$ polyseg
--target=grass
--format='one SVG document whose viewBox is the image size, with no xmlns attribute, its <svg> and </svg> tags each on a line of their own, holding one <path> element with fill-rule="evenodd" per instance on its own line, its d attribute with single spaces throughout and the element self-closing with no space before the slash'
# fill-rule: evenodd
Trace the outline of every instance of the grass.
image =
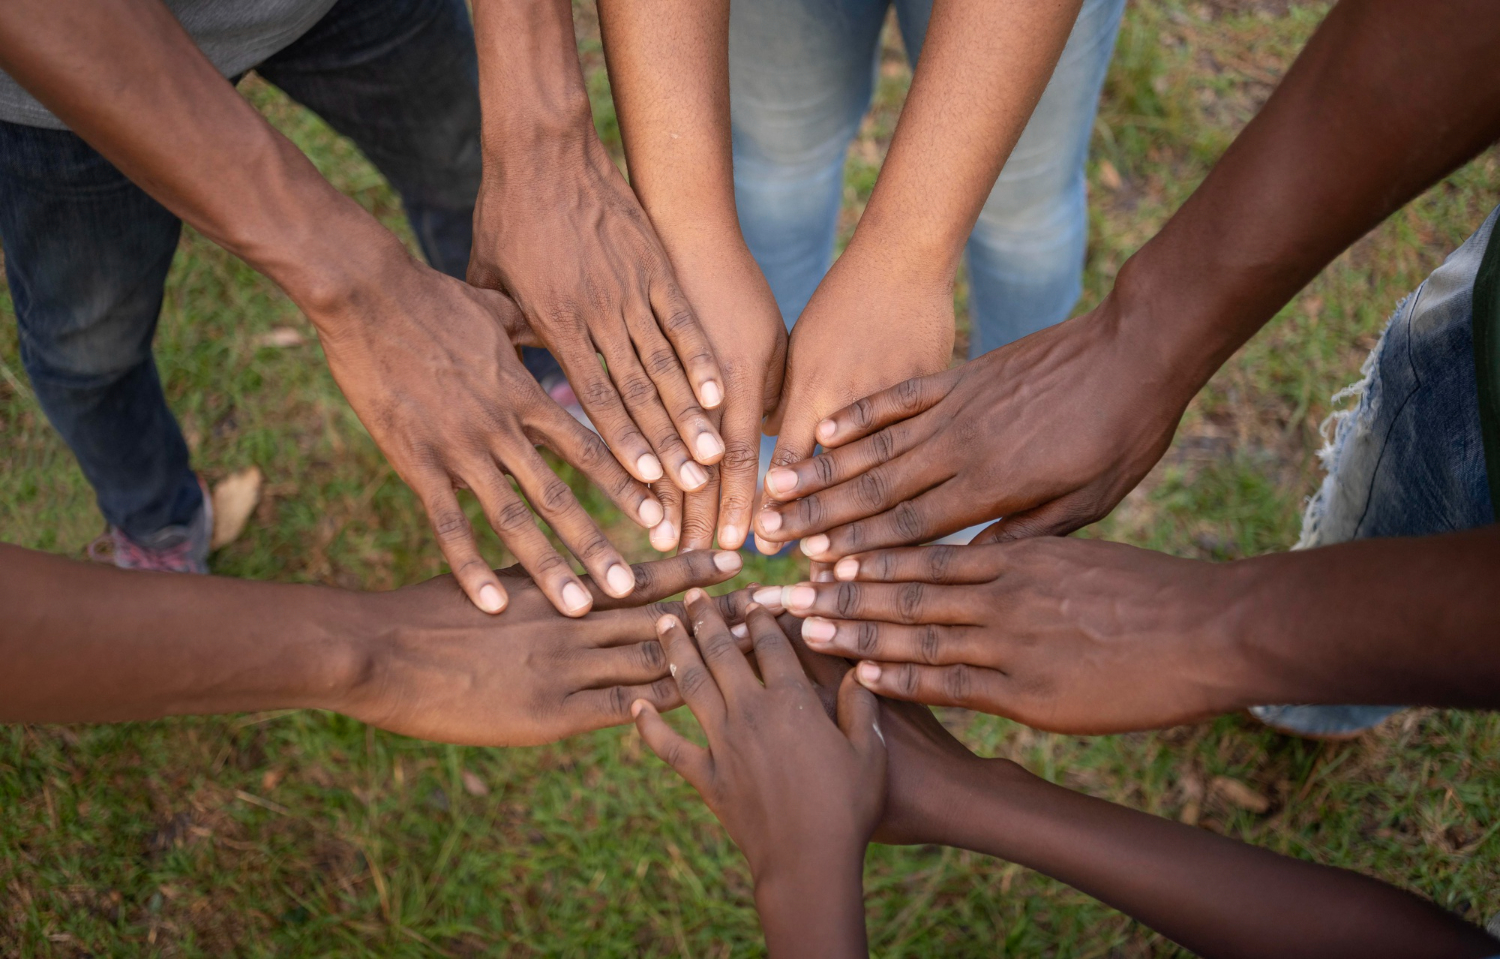
<svg viewBox="0 0 1500 959">
<path fill-rule="evenodd" d="M 336 715 L 296 712 L 93 727 L 9 726 L 0 733 L 0 954 L 21 956 L 614 955 L 728 956 L 762 949 L 742 860 L 693 792 L 644 750 L 633 730 L 609 730 L 550 747 L 505 750 L 445 747 L 383 734 Z M 1151 734 L 1087 738 L 1041 734 L 1002 720 L 953 712 L 945 718 L 979 752 L 1013 757 L 1054 781 L 1311 860 L 1347 866 L 1418 891 L 1478 922 L 1500 909 L 1500 721 L 1489 715 L 1415 710 L 1352 745 L 1320 745 L 1277 736 L 1238 717 Z M 156 350 L 172 406 L 184 424 L 197 466 L 213 479 L 254 463 L 268 476 L 267 494 L 244 536 L 214 557 L 221 574 L 381 589 L 440 573 L 438 554 L 416 500 L 391 472 L 336 390 L 304 318 L 264 279 L 189 230 L 171 274 Z M 1452 176 L 1346 253 L 1223 369 L 1193 405 L 1167 458 L 1112 516 L 1088 532 L 1204 559 L 1226 560 L 1290 546 L 1302 501 L 1316 486 L 1317 427 L 1334 392 L 1352 379 L 1390 309 L 1478 224 L 1500 190 L 1500 164 L 1492 151 Z M 1097 301 L 1123 261 L 1184 198 L 1264 97 L 1322 14 L 1322 7 L 1226 0 L 1215 4 L 1144 0 L 1130 6 L 1096 130 L 1092 170 L 1092 239 L 1084 305 Z M 1012 865 L 954 850 L 873 848 L 866 869 L 871 944 L 877 956 L 1139 956 L 1175 954 L 1172 945 L 1087 897 Z M 76 556 L 101 527 L 88 486 L 26 389 L 8 297 L 0 296 L 0 533 L 8 541 Z M 405 230 L 395 195 L 349 145 L 264 85 L 251 81 L 244 92 L 337 183 L 399 232 Z M 887 44 L 874 111 L 850 154 L 845 235 L 862 208 L 910 79 L 894 39 Z M 619 149 L 591 10 L 579 8 L 581 43 L 601 131 Z M 1220 775 L 1242 781 L 1270 801 L 1261 814 L 1234 805 L 1211 784 Z M 643 537 L 586 493 L 632 555 L 649 556 Z M 755 562 L 747 576 L 784 582 L 800 574 L 794 561 Z M 264 347 L 264 334 L 285 326 L 308 333 L 308 346 Z"/>
</svg>

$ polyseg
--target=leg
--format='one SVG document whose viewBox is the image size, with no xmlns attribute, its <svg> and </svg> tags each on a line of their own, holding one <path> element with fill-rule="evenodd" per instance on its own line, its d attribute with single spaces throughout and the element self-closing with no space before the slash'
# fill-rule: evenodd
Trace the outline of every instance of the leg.
<svg viewBox="0 0 1500 959">
<path fill-rule="evenodd" d="M 749 0 L 731 5 L 730 63 L 735 189 L 741 227 L 748 245 L 766 277 L 789 329 L 831 264 L 841 198 L 845 156 L 872 96 L 879 36 L 887 0 Z"/>
<path fill-rule="evenodd" d="M 1419 536 L 1477 527 L 1494 523 L 1480 424 L 1471 328 L 1473 279 L 1498 215 L 1494 214 L 1400 306 L 1364 366 L 1365 379 L 1339 395 L 1359 398 L 1354 410 L 1334 414 L 1324 426 L 1335 430 L 1321 455 L 1329 473 L 1307 508 L 1299 548 L 1312 548 L 1364 537 Z M 1368 728 L 1399 708 L 1391 706 L 1263 706 L 1252 711 L 1276 729 L 1313 735 L 1348 736 Z"/>
<path fill-rule="evenodd" d="M 974 228 L 966 250 L 970 291 L 970 358 L 1066 319 L 1079 298 L 1087 237 L 1087 206 L 1085 164 L 1098 101 L 1124 8 L 1124 0 L 1085 0 L 1055 71 L 1026 128 L 998 178 Z M 932 0 L 898 0 L 897 8 L 908 49 L 919 57 Z"/>
<path fill-rule="evenodd" d="M 45 413 L 76 455 L 108 522 L 136 542 L 150 547 L 163 531 L 192 524 L 203 510 L 203 500 L 180 429 L 166 405 L 150 349 L 163 297 L 163 284 L 177 246 L 181 223 L 73 133 L 0 122 L 0 240 L 19 325 L 22 359 Z"/>
</svg>

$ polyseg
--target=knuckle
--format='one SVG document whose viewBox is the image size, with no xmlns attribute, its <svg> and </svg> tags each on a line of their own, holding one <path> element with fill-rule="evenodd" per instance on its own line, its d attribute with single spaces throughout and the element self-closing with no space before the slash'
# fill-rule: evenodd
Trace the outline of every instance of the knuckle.
<svg viewBox="0 0 1500 959">
<path fill-rule="evenodd" d="M 628 715 L 630 703 L 630 698 L 627 688 L 620 686 L 614 686 L 608 692 L 608 708 L 610 715 L 617 717 Z"/>
<path fill-rule="evenodd" d="M 665 666 L 665 654 L 659 642 L 653 640 L 641 644 L 639 651 L 642 667 L 652 672 L 660 672 Z"/>
<path fill-rule="evenodd" d="M 518 501 L 511 501 L 501 507 L 492 519 L 498 533 L 516 533 L 527 529 L 533 525 L 532 514 L 525 504 Z"/>
<path fill-rule="evenodd" d="M 933 625 L 929 624 L 919 629 L 918 640 L 918 647 L 922 661 L 929 665 L 935 665 L 939 662 L 941 643 L 938 628 Z"/>
<path fill-rule="evenodd" d="M 889 490 L 889 486 L 883 471 L 876 469 L 862 475 L 855 484 L 853 490 L 856 501 L 863 509 L 870 510 L 879 509 L 885 505 Z"/>
<path fill-rule="evenodd" d="M 879 627 L 873 622 L 862 621 L 856 626 L 855 644 L 858 652 L 862 658 L 873 658 L 879 647 Z"/>
<path fill-rule="evenodd" d="M 652 683 L 649 687 L 650 697 L 653 702 L 658 704 L 670 701 L 679 689 L 675 680 L 669 677 L 665 677 Z"/>
<path fill-rule="evenodd" d="M 462 511 L 455 509 L 441 511 L 432 517 L 432 521 L 434 530 L 440 542 L 447 543 L 465 539 L 469 536 L 471 529 L 469 521 Z"/>
<path fill-rule="evenodd" d="M 895 436 L 891 430 L 887 429 L 874 433 L 871 439 L 872 451 L 877 462 L 887 462 L 895 456 Z"/>
<path fill-rule="evenodd" d="M 609 405 L 615 401 L 616 397 L 615 389 L 602 377 L 602 370 L 600 376 L 596 378 L 592 377 L 583 383 L 580 398 L 586 403 L 597 406 Z"/>
<path fill-rule="evenodd" d="M 819 483 L 825 486 L 833 484 L 837 479 L 837 469 L 832 456 L 816 456 L 812 461 L 813 470 Z"/>
<path fill-rule="evenodd" d="M 897 408 L 900 412 L 909 413 L 916 411 L 920 408 L 924 391 L 922 378 L 911 378 L 897 385 L 892 393 Z"/>
<path fill-rule="evenodd" d="M 593 472 L 614 459 L 607 445 L 596 435 L 589 433 L 587 437 L 579 442 L 576 454 L 577 460 L 575 464 L 578 468 L 586 472 Z"/>
<path fill-rule="evenodd" d="M 931 547 L 927 555 L 928 575 L 936 582 L 945 582 L 955 558 L 955 547 L 948 545 Z"/>
<path fill-rule="evenodd" d="M 652 349 L 644 359 L 645 367 L 649 375 L 656 377 L 665 377 L 679 369 L 678 360 L 675 354 L 664 348 Z"/>
<path fill-rule="evenodd" d="M 684 697 L 691 697 L 700 691 L 709 680 L 706 671 L 701 666 L 695 665 L 679 671 L 676 680 L 679 689 Z"/>
<path fill-rule="evenodd" d="M 682 304 L 674 304 L 660 320 L 661 327 L 669 333 L 676 334 L 688 332 L 697 327 L 697 321 L 690 309 Z"/>
<path fill-rule="evenodd" d="M 571 489 L 560 479 L 554 477 L 543 484 L 537 503 L 544 511 L 553 514 L 561 513 L 573 505 L 573 495 Z"/>
<path fill-rule="evenodd" d="M 726 441 L 725 451 L 719 465 L 722 470 L 732 472 L 746 472 L 753 471 L 758 465 L 759 450 L 757 446 L 738 440 Z"/>
<path fill-rule="evenodd" d="M 914 698 L 919 690 L 919 675 L 915 666 L 908 664 L 900 668 L 895 684 L 897 690 L 906 698 Z"/>
<path fill-rule="evenodd" d="M 913 582 L 902 585 L 897 591 L 897 615 L 900 621 L 907 624 L 915 623 L 919 618 L 922 612 L 924 595 L 924 584 Z"/>
<path fill-rule="evenodd" d="M 846 619 L 856 618 L 860 607 L 860 587 L 853 583 L 840 583 L 835 593 L 835 604 L 839 617 Z"/>
<path fill-rule="evenodd" d="M 955 705 L 967 707 L 971 701 L 973 693 L 973 681 L 972 668 L 961 664 L 943 670 L 943 688 L 945 696 Z"/>
<path fill-rule="evenodd" d="M 862 429 L 870 426 L 875 420 L 874 404 L 867 398 L 862 398 L 850 406 L 850 417 L 855 426 Z"/>
<path fill-rule="evenodd" d="M 919 510 L 910 500 L 901 502 L 893 511 L 892 522 L 896 531 L 903 541 L 910 542 L 922 539 L 924 524 Z"/>
<path fill-rule="evenodd" d="M 628 376 L 621 385 L 621 394 L 628 405 L 635 407 L 651 402 L 657 395 L 655 387 L 649 380 L 641 376 Z"/>
</svg>

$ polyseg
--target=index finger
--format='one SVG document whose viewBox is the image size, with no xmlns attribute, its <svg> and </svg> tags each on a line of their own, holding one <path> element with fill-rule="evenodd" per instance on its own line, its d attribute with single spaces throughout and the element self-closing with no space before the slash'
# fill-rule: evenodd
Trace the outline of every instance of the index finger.
<svg viewBox="0 0 1500 959">
<path fill-rule="evenodd" d="M 658 324 L 681 360 L 688 379 L 703 409 L 717 409 L 724 400 L 724 379 L 708 338 L 687 299 L 670 275 L 658 275 L 650 285 L 649 299 Z"/>
<path fill-rule="evenodd" d="M 732 634 L 712 600 L 702 590 L 692 589 L 685 597 L 688 616 L 693 626 L 694 637 L 704 660 L 726 700 L 745 694 L 759 685 L 744 654 L 739 649 Z"/>
<path fill-rule="evenodd" d="M 660 560 L 632 565 L 630 569 L 634 577 L 634 589 L 628 596 L 617 598 L 606 595 L 589 579 L 588 584 L 594 596 L 594 610 L 604 610 L 637 606 L 658 601 L 692 587 L 703 587 L 723 582 L 740 572 L 743 562 L 738 552 L 699 550 Z"/>
<path fill-rule="evenodd" d="M 768 686 L 774 684 L 811 686 L 787 637 L 775 619 L 763 606 L 752 604 L 747 609 L 746 619 L 760 672 Z"/>
<path fill-rule="evenodd" d="M 912 417 L 934 406 L 945 396 L 957 381 L 961 367 L 926 376 L 915 377 L 859 400 L 837 411 L 817 424 L 816 431 L 817 441 L 826 447 L 837 447 L 886 427 L 895 422 Z"/>
<path fill-rule="evenodd" d="M 666 655 L 669 673 L 676 683 L 682 699 L 712 739 L 721 727 L 726 715 L 726 708 L 723 695 L 713 676 L 704 664 L 696 646 L 678 616 L 664 615 L 656 622 L 656 631 Z"/>
</svg>

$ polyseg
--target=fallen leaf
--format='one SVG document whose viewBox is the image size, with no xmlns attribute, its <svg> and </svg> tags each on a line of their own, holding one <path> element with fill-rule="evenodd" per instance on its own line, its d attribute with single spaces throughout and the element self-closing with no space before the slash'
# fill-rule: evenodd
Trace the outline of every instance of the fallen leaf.
<svg viewBox="0 0 1500 959">
<path fill-rule="evenodd" d="M 487 784 L 476 774 L 470 770 L 464 769 L 461 774 L 462 783 L 466 792 L 472 796 L 478 797 L 487 796 L 490 790 Z"/>
<path fill-rule="evenodd" d="M 1118 192 L 1123 186 L 1123 178 L 1114 165 L 1108 159 L 1102 159 L 1098 165 L 1098 177 L 1101 185 L 1112 192 Z"/>
<path fill-rule="evenodd" d="M 263 792 L 268 792 L 273 790 L 283 779 L 286 771 L 281 768 L 273 768 L 268 770 L 262 775 L 261 786 Z"/>
<path fill-rule="evenodd" d="M 260 499 L 263 477 L 259 468 L 253 466 L 232 474 L 215 485 L 212 494 L 214 514 L 214 526 L 211 548 L 217 550 L 229 544 L 240 536 Z"/>
<path fill-rule="evenodd" d="M 1270 800 L 1266 797 L 1241 781 L 1224 776 L 1214 777 L 1210 785 L 1211 792 L 1220 800 L 1230 805 L 1258 814 L 1264 814 L 1270 807 Z"/>
<path fill-rule="evenodd" d="M 290 348 L 303 345 L 307 340 L 302 332 L 294 328 L 288 327 L 277 327 L 255 338 L 255 347 L 284 348 Z"/>
</svg>

